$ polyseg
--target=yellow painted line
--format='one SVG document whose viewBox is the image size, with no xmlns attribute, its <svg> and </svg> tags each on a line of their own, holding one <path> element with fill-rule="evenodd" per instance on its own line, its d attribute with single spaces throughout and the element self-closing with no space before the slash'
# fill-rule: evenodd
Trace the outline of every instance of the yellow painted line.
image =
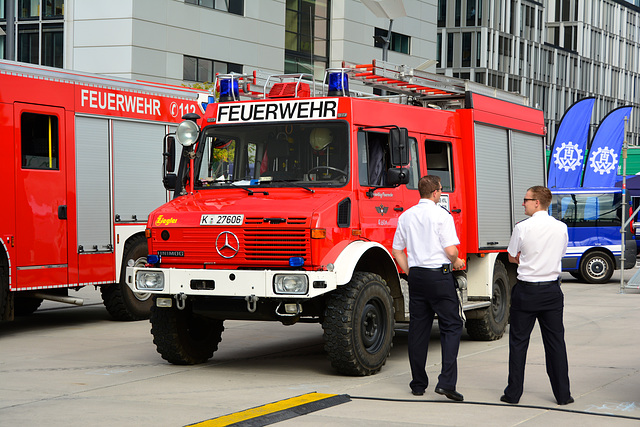
<svg viewBox="0 0 640 427">
<path fill-rule="evenodd" d="M 223 416 L 198 423 L 189 425 L 189 427 L 220 427 L 225 426 L 255 418 L 310 403 L 337 396 L 338 395 L 332 394 L 316 393 L 314 392 L 268 404 L 243 411 Z"/>
</svg>

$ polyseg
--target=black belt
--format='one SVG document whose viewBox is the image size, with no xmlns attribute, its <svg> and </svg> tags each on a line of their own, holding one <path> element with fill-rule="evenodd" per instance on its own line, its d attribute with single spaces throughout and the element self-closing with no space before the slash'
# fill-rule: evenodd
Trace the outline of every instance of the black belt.
<svg viewBox="0 0 640 427">
<path fill-rule="evenodd" d="M 558 284 L 559 283 L 559 279 L 558 279 L 551 281 L 531 282 L 520 280 L 517 282 L 525 285 L 536 286 L 542 286 Z"/>
<path fill-rule="evenodd" d="M 445 264 L 440 267 L 433 268 L 423 267 L 413 267 L 411 268 L 415 268 L 428 271 L 437 272 L 441 272 L 444 274 L 449 273 L 452 271 L 451 264 Z"/>
</svg>

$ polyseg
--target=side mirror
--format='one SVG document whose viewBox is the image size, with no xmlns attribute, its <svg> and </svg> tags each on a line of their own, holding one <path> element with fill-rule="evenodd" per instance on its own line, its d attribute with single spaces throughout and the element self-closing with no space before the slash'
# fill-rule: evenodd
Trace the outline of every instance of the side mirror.
<svg viewBox="0 0 640 427">
<path fill-rule="evenodd" d="M 403 168 L 391 168 L 387 170 L 387 184 L 393 186 L 409 183 L 409 169 Z"/>
<path fill-rule="evenodd" d="M 392 166 L 405 166 L 409 164 L 409 148 L 408 144 L 409 140 L 408 135 L 408 130 L 405 128 L 392 128 L 390 131 L 390 148 L 391 162 Z"/>
<path fill-rule="evenodd" d="M 173 134 L 169 134 L 164 137 L 163 146 L 163 170 L 165 175 L 175 172 L 175 154 L 176 150 L 175 148 L 176 144 L 175 135 Z"/>
</svg>

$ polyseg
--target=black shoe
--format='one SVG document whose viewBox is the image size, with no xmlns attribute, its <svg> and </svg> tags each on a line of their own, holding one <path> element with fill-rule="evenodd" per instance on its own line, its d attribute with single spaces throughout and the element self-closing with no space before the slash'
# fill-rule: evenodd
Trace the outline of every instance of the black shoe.
<svg viewBox="0 0 640 427">
<path fill-rule="evenodd" d="M 438 395 L 439 394 L 446 396 L 448 399 L 456 401 L 463 401 L 464 399 L 463 395 L 454 390 L 450 390 L 441 388 L 436 386 L 435 391 Z"/>
<path fill-rule="evenodd" d="M 574 403 L 574 398 L 570 396 L 569 397 L 566 401 L 562 402 L 558 402 L 559 405 L 565 405 L 569 404 Z"/>
<path fill-rule="evenodd" d="M 500 397 L 500 401 L 507 403 L 513 404 L 517 404 L 519 402 L 512 399 L 505 395 L 503 395 Z"/>
<path fill-rule="evenodd" d="M 414 390 L 412 389 L 411 393 L 415 396 L 420 396 L 424 395 L 424 390 Z"/>
</svg>

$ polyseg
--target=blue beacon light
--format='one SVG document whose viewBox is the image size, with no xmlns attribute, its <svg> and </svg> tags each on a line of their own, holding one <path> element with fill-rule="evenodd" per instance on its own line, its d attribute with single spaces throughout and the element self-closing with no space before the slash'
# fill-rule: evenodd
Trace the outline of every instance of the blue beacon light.
<svg viewBox="0 0 640 427">
<path fill-rule="evenodd" d="M 347 73 L 341 72 L 334 72 L 329 74 L 329 79 L 328 96 L 349 96 L 349 92 L 348 77 Z"/>
<path fill-rule="evenodd" d="M 290 257 L 289 261 L 289 265 L 292 267 L 300 267 L 304 265 L 304 258 L 302 257 Z"/>
<path fill-rule="evenodd" d="M 220 79 L 220 91 L 219 102 L 225 102 L 239 100 L 239 85 L 237 79 Z"/>
</svg>

